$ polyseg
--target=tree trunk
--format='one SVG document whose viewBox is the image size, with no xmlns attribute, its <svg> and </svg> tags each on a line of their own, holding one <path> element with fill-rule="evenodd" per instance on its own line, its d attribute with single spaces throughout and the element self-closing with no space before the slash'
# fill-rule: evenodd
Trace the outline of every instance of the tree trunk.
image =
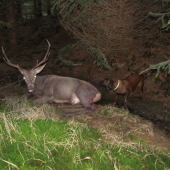
<svg viewBox="0 0 170 170">
<path fill-rule="evenodd" d="M 38 9 L 37 10 L 37 14 L 38 18 L 42 17 L 42 5 L 41 0 L 38 0 L 38 6 L 37 4 Z"/>
<path fill-rule="evenodd" d="M 51 1 L 49 0 L 47 0 L 47 15 L 51 15 Z"/>
<path fill-rule="evenodd" d="M 16 15 L 16 19 L 22 19 L 22 13 L 21 4 L 19 0 L 16 0 L 16 8 L 17 6 L 16 10 L 17 14 Z"/>
<path fill-rule="evenodd" d="M 9 35 L 9 39 L 11 47 L 11 48 L 15 49 L 17 46 L 17 35 L 15 27 L 15 15 L 14 4 L 14 0 L 11 0 L 8 6 L 7 7 L 7 21 L 13 26 L 13 30 L 10 30 Z"/>
<path fill-rule="evenodd" d="M 34 18 L 37 19 L 37 0 L 32 1 L 34 2 Z"/>
</svg>

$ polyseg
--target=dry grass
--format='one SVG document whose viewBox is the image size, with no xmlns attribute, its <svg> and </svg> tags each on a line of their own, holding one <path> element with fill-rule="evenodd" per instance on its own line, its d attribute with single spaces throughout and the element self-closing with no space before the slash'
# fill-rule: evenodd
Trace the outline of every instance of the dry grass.
<svg viewBox="0 0 170 170">
<path fill-rule="evenodd" d="M 116 108 L 112 106 L 99 106 L 93 115 L 83 115 L 85 116 L 80 115 L 73 118 L 74 119 L 85 122 L 90 126 L 98 129 L 99 132 L 102 133 L 102 136 L 105 141 L 106 142 L 112 145 L 117 145 L 123 147 L 139 147 L 143 144 L 149 145 L 149 146 L 158 150 L 163 150 L 169 148 L 170 148 L 169 138 L 166 137 L 163 133 L 159 133 L 151 122 L 143 119 L 138 116 L 133 115 L 128 112 L 127 110 L 123 109 Z"/>
<path fill-rule="evenodd" d="M 57 109 L 47 104 L 43 105 L 36 106 L 29 103 L 26 96 L 24 96 L 19 98 L 17 97 L 9 97 L 5 98 L 5 102 L 4 100 L 6 106 L 5 106 L 7 110 L 10 110 L 10 113 L 6 116 L 12 118 L 16 120 L 23 119 L 27 119 L 31 121 L 39 119 L 45 120 L 45 119 L 49 118 L 55 121 L 59 121 L 59 115 L 56 115 L 55 112 L 57 112 Z M 0 113 L 0 119 L 1 117 L 2 113 L 1 115 Z"/>
<path fill-rule="evenodd" d="M 72 153 L 72 162 L 75 167 L 84 166 L 83 162 L 89 160 L 92 164 L 88 164 L 90 169 L 95 164 L 94 159 L 100 159 L 101 162 L 106 159 L 114 165 L 115 169 L 121 166 L 118 159 L 113 156 L 113 150 L 118 150 L 115 154 L 124 154 L 125 149 L 128 155 L 132 155 L 137 157 L 141 157 L 140 152 L 145 153 L 142 159 L 145 160 L 151 155 L 157 156 L 157 149 L 166 156 L 170 155 L 167 149 L 169 146 L 165 145 L 165 141 L 169 143 L 169 140 L 159 135 L 160 142 L 155 145 L 153 142 L 149 144 L 149 148 L 144 146 L 146 137 L 155 141 L 157 140 L 155 136 L 154 127 L 152 123 L 133 115 L 129 114 L 127 110 L 117 108 L 110 106 L 98 106 L 93 114 L 87 114 L 67 117 L 67 122 L 64 126 L 62 125 L 61 129 L 56 125 L 64 120 L 60 118 L 64 109 L 61 108 L 57 109 L 53 106 L 49 105 L 32 105 L 27 101 L 26 97 L 21 98 L 11 97 L 6 99 L 4 105 L 1 105 L 0 120 L 4 122 L 5 130 L 7 133 L 7 140 L 5 136 L 5 133 L 0 125 L 0 141 L 1 145 L 10 141 L 11 145 L 18 143 L 17 146 L 17 152 L 19 152 L 22 159 L 23 165 L 25 165 L 30 162 L 36 162 L 36 166 L 40 164 L 45 166 L 48 170 L 55 164 L 57 164 L 51 156 L 55 153 L 59 152 L 61 156 L 66 156 L 65 154 Z M 82 155 L 81 151 L 88 151 L 91 146 L 97 155 L 98 156 L 92 158 L 89 154 Z M 18 169 L 17 164 L 15 164 L 2 157 L 1 161 L 5 162 L 10 167 L 14 167 Z M 101 137 L 95 139 L 91 128 L 95 128 L 101 135 Z M 28 120 L 25 128 L 25 125 L 21 125 L 18 120 Z M 29 150 L 27 159 L 24 153 Z M 42 123 L 47 127 L 40 128 Z M 63 136 L 60 137 L 58 132 L 62 132 Z M 61 154 L 59 148 L 64 148 Z M 108 146 L 102 151 L 103 146 Z M 24 152 L 20 147 L 24 147 Z M 162 158 L 158 158 L 159 163 Z M 43 122 L 34 122 L 42 120 Z M 31 128 L 31 132 L 27 128 Z M 53 129 L 55 129 L 55 133 L 53 133 Z M 89 134 L 93 135 L 89 138 Z M 166 148 L 166 152 L 162 151 Z M 50 124 L 49 120 L 52 120 Z M 30 133 L 33 136 L 29 136 Z M 23 132 L 23 127 L 25 131 Z M 51 159 L 53 163 L 51 164 Z"/>
<path fill-rule="evenodd" d="M 89 124 L 89 125 L 94 127 L 98 129 L 102 134 L 103 138 L 110 144 L 116 144 L 124 146 L 129 146 L 136 145 L 140 144 L 140 135 L 144 134 L 149 136 L 152 137 L 153 135 L 153 126 L 151 122 L 145 121 L 137 116 L 134 116 L 128 113 L 128 111 L 123 109 L 119 109 L 111 106 L 101 106 L 101 107 L 97 109 L 97 113 L 95 113 L 96 118 L 89 116 L 83 116 L 85 117 L 80 116 L 79 115 L 78 120 L 83 120 Z M 138 138 L 139 139 L 137 139 L 139 143 L 134 142 L 130 139 L 130 135 L 132 135 Z M 107 109 L 107 116 L 103 116 L 103 114 Z"/>
<path fill-rule="evenodd" d="M 73 131 L 82 125 L 78 122 L 76 120 L 85 122 L 87 124 L 82 126 L 88 126 L 92 127 L 97 128 L 102 135 L 103 139 L 108 143 L 112 145 L 116 145 L 126 147 L 140 147 L 142 142 L 150 146 L 159 150 L 166 149 L 168 146 L 170 149 L 169 139 L 165 136 L 155 131 L 152 123 L 137 116 L 130 114 L 127 110 L 123 109 L 116 108 L 112 106 L 108 105 L 102 106 L 96 105 L 95 112 L 92 114 L 86 114 L 74 116 L 71 116 L 67 118 L 69 124 L 72 125 L 73 129 L 69 129 L 72 131 L 71 135 L 68 140 L 68 145 L 76 145 L 74 138 L 77 136 Z M 67 109 L 60 108 L 56 108 L 53 106 L 47 104 L 45 105 L 32 105 L 27 101 L 26 97 L 20 98 L 14 97 L 10 97 L 5 99 L 5 106 L 7 110 L 11 110 L 5 114 L 2 111 L 0 114 L 0 118 L 5 122 L 7 129 L 11 128 L 14 129 L 14 126 L 10 122 L 11 119 L 19 120 L 22 119 L 22 120 L 27 119 L 31 121 L 38 120 L 38 119 L 45 120 L 50 119 L 54 121 L 59 122 L 63 121 L 63 118 L 61 118 L 63 112 L 67 112 Z M 10 137 L 10 130 L 8 130 L 9 134 Z M 72 111 L 76 108 L 72 109 Z"/>
</svg>

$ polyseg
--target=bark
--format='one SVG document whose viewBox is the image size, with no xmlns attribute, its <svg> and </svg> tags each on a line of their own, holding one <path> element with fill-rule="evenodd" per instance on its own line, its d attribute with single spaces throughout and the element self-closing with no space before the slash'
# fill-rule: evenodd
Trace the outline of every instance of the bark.
<svg viewBox="0 0 170 170">
<path fill-rule="evenodd" d="M 11 47 L 12 48 L 16 48 L 17 46 L 17 35 L 15 27 L 15 20 L 16 22 L 15 17 L 15 13 L 14 4 L 14 0 L 11 0 L 9 5 L 7 7 L 7 19 L 8 23 L 9 23 L 13 26 L 13 30 L 10 30 L 9 35 L 9 39 Z"/>
<path fill-rule="evenodd" d="M 16 0 L 16 19 L 22 19 L 22 13 L 21 4 L 19 0 Z"/>
<path fill-rule="evenodd" d="M 34 2 L 34 18 L 37 19 L 37 0 L 32 1 Z"/>
<path fill-rule="evenodd" d="M 47 15 L 51 15 L 51 1 L 49 0 L 47 0 Z"/>
<path fill-rule="evenodd" d="M 37 7 L 37 14 L 38 18 L 42 17 L 42 5 L 41 0 L 38 0 Z"/>
</svg>

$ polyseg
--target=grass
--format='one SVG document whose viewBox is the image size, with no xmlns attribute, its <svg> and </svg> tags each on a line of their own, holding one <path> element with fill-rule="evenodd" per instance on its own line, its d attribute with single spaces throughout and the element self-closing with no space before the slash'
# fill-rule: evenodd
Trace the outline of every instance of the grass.
<svg viewBox="0 0 170 170">
<path fill-rule="evenodd" d="M 0 111 L 0 169 L 4 170 L 9 169 L 23 169 L 21 170 L 29 169 L 33 170 L 36 169 L 45 170 L 49 169 L 70 170 L 88 170 L 101 170 L 105 169 L 126 170 L 132 169 L 136 170 L 143 169 L 170 169 L 169 155 L 169 151 L 165 152 L 160 151 L 142 144 L 138 138 L 139 136 L 126 135 L 126 140 L 116 141 L 110 144 L 105 139 L 107 129 L 102 128 L 98 129 L 88 125 L 85 121 L 79 121 L 72 118 L 63 120 L 58 116 L 63 111 L 47 105 L 39 106 L 32 105 L 24 99 L 21 103 L 22 99 L 10 98 L 6 103 L 1 104 Z M 101 112 L 101 119 L 104 115 L 104 122 L 107 116 L 110 118 L 114 117 L 117 112 L 123 124 L 122 116 L 124 112 L 122 113 L 119 108 L 114 114 L 112 108 L 104 108 L 100 110 Z M 135 118 L 130 115 L 125 118 L 132 122 Z M 120 128 L 120 125 L 114 125 L 110 128 Z M 142 126 L 139 133 L 142 133 Z M 111 132 L 107 134 L 111 137 Z M 128 144 L 127 139 L 131 140 Z"/>
</svg>

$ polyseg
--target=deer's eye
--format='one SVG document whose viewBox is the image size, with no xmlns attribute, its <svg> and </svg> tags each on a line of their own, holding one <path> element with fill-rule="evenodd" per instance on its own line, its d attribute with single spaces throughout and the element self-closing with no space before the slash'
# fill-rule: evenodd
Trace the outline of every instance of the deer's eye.
<svg viewBox="0 0 170 170">
<path fill-rule="evenodd" d="M 25 81 L 25 76 L 23 78 Z"/>
<path fill-rule="evenodd" d="M 33 77 L 36 78 L 36 75 Z"/>
</svg>

